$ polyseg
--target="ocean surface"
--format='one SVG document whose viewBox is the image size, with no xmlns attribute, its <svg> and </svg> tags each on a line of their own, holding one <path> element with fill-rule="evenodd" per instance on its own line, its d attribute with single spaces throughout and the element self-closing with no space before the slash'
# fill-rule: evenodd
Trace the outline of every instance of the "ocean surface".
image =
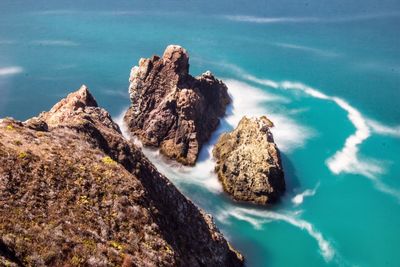
<svg viewBox="0 0 400 267">
<path fill-rule="evenodd" d="M 106 108 L 118 122 L 129 103 L 127 89 L 130 70 L 140 58 L 162 53 L 168 44 L 180 44 L 190 52 L 191 73 L 197 76 L 208 69 L 226 82 L 234 102 L 209 144 L 202 149 L 198 164 L 194 168 L 184 167 L 166 160 L 154 150 L 145 149 L 146 154 L 157 166 L 185 195 L 214 216 L 217 225 L 232 244 L 244 254 L 248 267 L 284 266 L 400 266 L 400 5 L 400 1 L 374 0 L 354 1 L 334 0 L 234 1 L 230 0 L 204 1 L 191 0 L 183 1 L 106 1 L 102 0 L 70 1 L 30 1 L 0 0 L 0 117 L 10 116 L 22 121 L 48 109 L 67 94 L 86 83 L 101 106 Z M 273 132 L 282 154 L 287 184 L 287 192 L 280 203 L 273 207 L 265 208 L 235 203 L 224 194 L 213 171 L 214 164 L 209 154 L 220 133 L 233 129 L 243 115 L 267 115 L 276 125 Z"/>
</svg>

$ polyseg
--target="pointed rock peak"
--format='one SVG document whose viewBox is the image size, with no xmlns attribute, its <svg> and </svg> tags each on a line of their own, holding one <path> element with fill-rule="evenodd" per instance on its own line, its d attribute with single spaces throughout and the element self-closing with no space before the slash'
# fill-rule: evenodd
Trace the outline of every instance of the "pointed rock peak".
<svg viewBox="0 0 400 267">
<path fill-rule="evenodd" d="M 82 85 L 79 90 L 68 95 L 66 99 L 66 104 L 69 104 L 75 108 L 84 107 L 88 106 L 97 107 L 98 105 L 95 99 L 90 92 L 87 86 L 86 85 Z"/>
<path fill-rule="evenodd" d="M 186 50 L 182 47 L 178 45 L 170 45 L 165 49 L 162 59 L 163 57 L 164 64 L 173 63 L 171 64 L 175 65 L 178 70 L 187 72 L 188 74 L 189 68 L 189 56 Z"/>
<path fill-rule="evenodd" d="M 63 99 L 54 106 L 53 107 L 50 111 L 51 112 L 56 112 L 61 109 L 65 109 L 76 110 L 79 108 L 83 108 L 91 106 L 93 107 L 97 107 L 98 105 L 96 101 L 92 95 L 89 91 L 88 87 L 86 85 L 82 85 L 79 90 L 69 94 L 66 98 Z"/>
<path fill-rule="evenodd" d="M 66 120 L 71 117 L 74 112 L 80 109 L 82 110 L 88 107 L 98 107 L 97 103 L 87 87 L 88 86 L 82 85 L 79 90 L 69 94 L 68 96 L 60 101 L 52 107 L 50 111 L 45 113 L 41 114 L 41 119 L 43 120 L 51 126 L 55 125 Z"/>
</svg>

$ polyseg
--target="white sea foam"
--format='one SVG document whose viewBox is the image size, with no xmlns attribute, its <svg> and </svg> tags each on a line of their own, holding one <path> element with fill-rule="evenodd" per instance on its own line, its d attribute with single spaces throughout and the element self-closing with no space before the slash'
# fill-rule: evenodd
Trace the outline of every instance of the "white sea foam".
<svg viewBox="0 0 400 267">
<path fill-rule="evenodd" d="M 131 139 L 131 135 L 130 135 L 127 127 L 125 123 L 123 118 L 124 118 L 125 113 L 128 108 L 129 107 L 124 107 L 121 112 L 118 116 L 113 118 L 114 122 L 119 125 L 122 134 L 127 140 Z"/>
<path fill-rule="evenodd" d="M 273 94 L 269 94 L 255 87 L 253 87 L 243 82 L 227 79 L 226 82 L 233 101 L 232 105 L 228 107 L 228 113 L 226 117 L 222 119 L 220 125 L 212 135 L 208 143 L 204 145 L 200 152 L 198 161 L 194 167 L 187 167 L 172 161 L 167 160 L 156 150 L 143 147 L 143 151 L 152 161 L 161 172 L 178 184 L 194 184 L 202 186 L 212 192 L 217 193 L 222 192 L 222 187 L 214 171 L 215 163 L 212 157 L 212 150 L 220 135 L 224 132 L 229 131 L 236 127 L 238 123 L 243 116 L 257 116 L 266 115 L 274 122 L 275 126 L 273 130 L 277 137 L 276 140 L 281 150 L 287 152 L 297 147 L 302 146 L 307 139 L 311 137 L 312 133 L 310 129 L 300 125 L 293 120 L 280 114 L 269 112 L 263 107 L 262 103 L 271 102 L 286 102 L 289 100 Z M 124 135 L 128 138 L 130 137 L 123 120 L 124 111 L 114 119 L 120 127 Z"/>
<path fill-rule="evenodd" d="M 63 46 L 68 47 L 79 46 L 79 44 L 75 42 L 68 40 L 35 40 L 30 43 L 34 45 L 52 46 Z"/>
<path fill-rule="evenodd" d="M 308 189 L 299 194 L 298 194 L 292 198 L 292 202 L 293 202 L 295 206 L 297 206 L 303 203 L 305 197 L 314 196 L 319 186 L 319 182 L 313 189 Z"/>
<path fill-rule="evenodd" d="M 261 79 L 246 73 L 242 70 L 236 67 L 232 69 L 246 80 L 276 89 L 279 88 L 287 90 L 299 90 L 312 97 L 335 102 L 337 105 L 348 113 L 348 118 L 356 128 L 356 132 L 347 138 L 343 148 L 337 152 L 336 152 L 334 156 L 327 160 L 327 164 L 329 168 L 333 173 L 338 174 L 342 172 L 363 174 L 369 177 L 373 177 L 377 174 L 382 173 L 382 169 L 371 161 L 363 162 L 358 158 L 358 147 L 365 139 L 369 137 L 370 131 L 365 119 L 359 111 L 340 98 L 329 96 L 316 89 L 299 82 L 286 81 L 278 82 L 267 79 Z M 279 133 L 274 136 L 279 136 Z"/>
<path fill-rule="evenodd" d="M 124 109 L 114 120 L 120 127 L 121 131 L 125 138 L 132 140 L 137 146 L 141 147 L 143 152 L 157 168 L 162 173 L 172 180 L 175 184 L 194 184 L 205 188 L 214 193 L 222 193 L 222 187 L 218 180 L 214 171 L 214 163 L 211 158 L 213 145 L 205 145 L 201 151 L 199 157 L 199 162 L 193 167 L 188 167 L 167 159 L 160 154 L 159 150 L 152 149 L 144 147 L 139 140 L 130 134 L 123 119 L 126 109 Z M 215 132 L 212 137 L 210 143 L 215 143 L 221 131 L 219 128 L 219 131 Z"/>
<path fill-rule="evenodd" d="M 400 204 L 400 190 L 394 188 L 385 184 L 381 181 L 377 179 L 373 180 L 374 183 L 376 188 L 380 191 L 389 195 L 397 199 L 397 200 Z"/>
<path fill-rule="evenodd" d="M 340 98 L 334 97 L 330 97 L 334 102 L 343 109 L 348 112 L 348 119 L 352 122 L 356 129 L 356 132 L 348 137 L 345 142 L 344 146 L 341 150 L 336 152 L 334 156 L 327 160 L 327 164 L 331 171 L 337 174 L 343 172 L 360 174 L 370 178 L 374 178 L 378 174 L 384 173 L 382 169 L 379 165 L 379 163 L 375 163 L 371 160 L 367 161 L 361 161 L 358 156 L 359 145 L 370 136 L 370 131 L 365 119 L 359 111 Z"/>
<path fill-rule="evenodd" d="M 225 64 L 224 67 L 228 68 L 236 73 L 243 79 L 275 89 L 296 90 L 304 92 L 305 94 L 315 98 L 334 102 L 342 109 L 346 111 L 349 119 L 356 129 L 355 133 L 348 137 L 345 142 L 343 148 L 336 152 L 332 157 L 327 160 L 327 164 L 329 168 L 333 173 L 338 174 L 343 172 L 363 175 L 369 178 L 373 178 L 384 172 L 379 161 L 371 159 L 364 159 L 362 161 L 358 155 L 359 149 L 359 145 L 369 137 L 372 129 L 377 133 L 395 136 L 398 136 L 399 127 L 389 127 L 368 119 L 363 116 L 359 111 L 344 100 L 334 96 L 330 96 L 316 89 L 299 82 L 287 81 L 278 82 L 268 79 L 261 79 L 247 73 L 235 65 L 229 64 Z"/>
<path fill-rule="evenodd" d="M 315 227 L 310 223 L 304 220 L 297 218 L 293 215 L 286 214 L 282 214 L 277 212 L 266 210 L 260 210 L 245 208 L 234 207 L 230 209 L 223 211 L 225 217 L 228 215 L 247 222 L 253 225 L 257 229 L 261 229 L 263 224 L 269 220 L 276 220 L 283 221 L 292 225 L 302 230 L 304 230 L 313 238 L 317 241 L 320 251 L 322 255 L 326 261 L 331 261 L 335 255 L 335 251 L 331 245 Z"/>
<path fill-rule="evenodd" d="M 245 80 L 275 89 L 294 90 L 299 90 L 312 97 L 319 99 L 333 102 L 342 109 L 347 112 L 347 117 L 354 126 L 356 130 L 353 134 L 346 138 L 344 146 L 331 157 L 326 160 L 326 164 L 333 174 L 338 174 L 343 173 L 360 174 L 372 180 L 376 189 L 400 200 L 400 190 L 392 189 L 376 177 L 385 172 L 384 165 L 380 160 L 369 158 L 359 157 L 359 146 L 373 133 L 400 138 L 400 125 L 391 127 L 365 117 L 354 107 L 344 100 L 337 97 L 328 95 L 316 89 L 299 82 L 287 81 L 278 82 L 268 79 L 263 79 L 253 76 L 237 66 L 232 64 L 222 63 L 214 63 L 221 67 L 229 69 L 235 73 L 241 78 Z M 278 133 L 274 136 L 278 137 L 282 133 Z M 286 131 L 291 132 L 290 128 Z"/>
<path fill-rule="evenodd" d="M 287 43 L 282 43 L 278 42 L 276 43 L 271 43 L 274 45 L 279 47 L 284 48 L 302 51 L 317 55 L 327 57 L 335 57 L 339 56 L 339 54 L 328 50 L 325 50 L 312 47 L 295 44 Z"/>
<path fill-rule="evenodd" d="M 271 130 L 274 134 L 275 141 L 283 152 L 290 152 L 299 147 L 303 146 L 306 141 L 314 135 L 313 131 L 311 129 L 299 124 L 291 118 L 275 112 L 272 110 L 265 107 L 269 105 L 262 105 L 267 102 L 282 103 L 287 103 L 288 100 L 280 96 L 274 95 L 261 90 L 246 83 L 235 80 L 228 79 L 224 81 L 227 85 L 233 101 L 232 108 L 232 114 L 227 117 L 226 119 L 233 129 L 237 125 L 243 116 L 259 116 L 266 115 L 273 121 L 275 126 Z"/>
<path fill-rule="evenodd" d="M 233 15 L 223 16 L 223 18 L 228 20 L 240 22 L 244 22 L 262 24 L 273 24 L 304 23 L 340 23 L 362 21 L 376 19 L 383 19 L 395 17 L 400 17 L 400 12 L 389 12 L 387 13 L 365 14 L 357 14 L 345 16 L 327 17 L 263 17 L 240 15 Z"/>
<path fill-rule="evenodd" d="M 288 23 L 311 22 L 318 22 L 319 20 L 318 18 L 312 17 L 258 17 L 254 16 L 238 15 L 234 15 L 232 16 L 224 16 L 224 18 L 229 20 L 241 22 L 247 22 L 263 24 Z"/>
<path fill-rule="evenodd" d="M 9 67 L 0 67 L 0 77 L 2 76 L 6 76 L 18 74 L 23 72 L 23 68 L 18 66 L 11 66 Z"/>
<path fill-rule="evenodd" d="M 383 124 L 377 121 L 368 119 L 367 122 L 367 124 L 371 127 L 372 131 L 378 134 L 391 136 L 394 137 L 400 137 L 400 125 L 391 127 Z"/>
<path fill-rule="evenodd" d="M 284 81 L 280 83 L 280 87 L 284 89 L 290 89 L 299 90 L 315 98 L 332 101 L 338 105 L 339 107 L 347 112 L 348 118 L 354 126 L 356 130 L 354 134 L 350 135 L 346 140 L 342 149 L 336 152 L 332 157 L 327 160 L 327 164 L 329 168 L 333 173 L 338 174 L 343 172 L 363 175 L 372 178 L 379 174 L 384 173 L 379 163 L 375 160 L 367 160 L 369 159 L 360 160 L 358 155 L 359 149 L 359 145 L 370 136 L 370 130 L 368 126 L 366 118 L 355 108 L 341 98 L 327 95 L 318 90 L 298 82 Z"/>
<path fill-rule="evenodd" d="M 157 169 L 168 177 L 176 184 L 192 184 L 204 187 L 212 193 L 219 194 L 222 192 L 222 187 L 213 171 L 215 164 L 212 158 L 212 149 L 219 136 L 224 132 L 236 126 L 239 121 L 244 115 L 253 116 L 268 114 L 274 122 L 278 131 L 282 131 L 280 143 L 284 149 L 287 145 L 292 146 L 288 140 L 305 140 L 304 134 L 310 131 L 306 129 L 282 115 L 274 114 L 270 115 L 261 104 L 267 102 L 285 102 L 288 100 L 273 94 L 268 94 L 255 87 L 253 87 L 245 83 L 227 79 L 226 83 L 233 99 L 233 103 L 226 118 L 222 120 L 220 127 L 213 134 L 209 143 L 204 146 L 200 153 L 198 163 L 193 167 L 185 167 L 173 161 L 169 161 L 160 155 L 159 151 L 146 148 L 142 148 L 147 157 L 156 165 Z M 224 210 L 216 215 L 220 220 L 229 223 L 228 217 L 234 217 L 240 220 L 246 221 L 252 225 L 257 229 L 261 229 L 262 225 L 272 220 L 282 220 L 308 232 L 311 236 L 317 240 L 322 254 L 327 261 L 333 257 L 334 253 L 328 242 L 324 240 L 321 234 L 313 228 L 310 223 L 285 215 L 273 212 L 251 210 L 247 210 L 240 208 L 230 208 Z M 121 130 L 126 137 L 129 138 L 129 134 L 123 121 L 123 117 L 124 111 L 115 120 L 120 126 Z M 282 126 L 288 127 L 287 129 Z"/>
</svg>

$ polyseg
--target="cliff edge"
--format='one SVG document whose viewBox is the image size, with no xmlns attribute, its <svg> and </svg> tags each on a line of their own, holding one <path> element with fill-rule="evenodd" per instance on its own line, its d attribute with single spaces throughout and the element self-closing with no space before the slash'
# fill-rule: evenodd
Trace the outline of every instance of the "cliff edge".
<svg viewBox="0 0 400 267">
<path fill-rule="evenodd" d="M 107 111 L 98 107 L 96 101 L 87 88 L 83 87 L 55 105 L 51 110 L 25 122 L 21 122 L 8 118 L 0 120 L 0 266 L 198 266 L 243 266 L 242 256 L 231 248 L 214 224 L 212 218 L 186 198 L 151 164 L 138 148 L 123 138 L 118 125 L 114 123 Z"/>
</svg>

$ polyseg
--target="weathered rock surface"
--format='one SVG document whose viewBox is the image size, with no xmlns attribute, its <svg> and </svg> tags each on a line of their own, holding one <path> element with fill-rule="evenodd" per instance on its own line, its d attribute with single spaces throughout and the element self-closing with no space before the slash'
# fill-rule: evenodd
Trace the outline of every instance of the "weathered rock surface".
<svg viewBox="0 0 400 267">
<path fill-rule="evenodd" d="M 174 45 L 170 45 L 166 49 L 162 57 L 154 56 L 148 59 L 140 59 L 139 66 L 135 66 L 131 71 L 129 92 L 132 104 L 125 115 L 125 121 L 130 131 L 140 139 L 144 145 L 160 147 L 161 153 L 186 165 L 194 165 L 203 143 L 209 139 L 211 134 L 216 128 L 219 122 L 219 117 L 223 116 L 227 106 L 231 100 L 228 94 L 226 85 L 221 81 L 217 79 L 208 71 L 196 78 L 192 77 L 189 73 L 189 56 L 184 48 Z"/>
<path fill-rule="evenodd" d="M 235 200 L 252 202 L 259 204 L 266 204 L 276 202 L 285 190 L 284 174 L 282 167 L 279 150 L 274 142 L 270 129 L 273 125 L 271 121 L 264 116 L 258 118 L 251 118 L 243 117 L 239 123 L 236 129 L 229 133 L 226 133 L 221 136 L 213 150 L 213 154 L 216 161 L 216 171 L 225 191 L 231 195 Z"/>
<path fill-rule="evenodd" d="M 50 111 L 24 122 L 7 119 L 0 120 L 0 266 L 189 266 L 239 266 L 243 264 L 241 255 L 233 250 L 215 226 L 211 218 L 180 193 L 146 158 L 132 143 L 124 139 L 119 128 L 104 109 L 98 107 L 96 102 L 85 86 L 54 106 Z"/>
</svg>

